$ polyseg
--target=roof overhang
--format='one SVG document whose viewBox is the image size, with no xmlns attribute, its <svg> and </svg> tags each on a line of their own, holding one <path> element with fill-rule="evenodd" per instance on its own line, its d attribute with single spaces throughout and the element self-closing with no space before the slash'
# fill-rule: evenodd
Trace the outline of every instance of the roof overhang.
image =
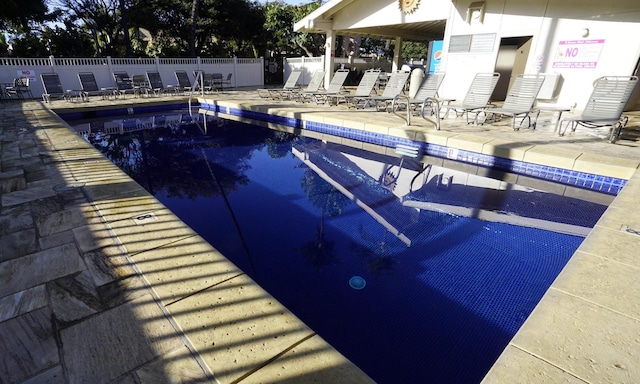
<svg viewBox="0 0 640 384">
<path fill-rule="evenodd" d="M 407 22 L 398 24 L 346 29 L 334 29 L 333 20 L 333 16 L 347 6 L 357 0 L 331 0 L 294 24 L 294 31 L 299 32 L 318 33 L 325 34 L 329 31 L 333 31 L 335 34 L 345 36 L 358 36 L 365 37 L 386 38 L 390 39 L 400 37 L 404 40 L 415 41 L 426 41 L 439 39 L 443 39 L 446 24 L 446 20 L 437 20 L 409 23 Z"/>
</svg>

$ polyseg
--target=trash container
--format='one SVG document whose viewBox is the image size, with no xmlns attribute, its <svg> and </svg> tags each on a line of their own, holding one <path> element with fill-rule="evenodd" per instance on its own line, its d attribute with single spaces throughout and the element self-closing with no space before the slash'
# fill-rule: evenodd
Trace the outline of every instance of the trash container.
<svg viewBox="0 0 640 384">
<path fill-rule="evenodd" d="M 424 72 L 422 68 L 414 68 L 411 72 L 410 78 L 409 91 L 409 97 L 413 99 L 418 90 L 423 80 L 424 76 Z"/>
</svg>

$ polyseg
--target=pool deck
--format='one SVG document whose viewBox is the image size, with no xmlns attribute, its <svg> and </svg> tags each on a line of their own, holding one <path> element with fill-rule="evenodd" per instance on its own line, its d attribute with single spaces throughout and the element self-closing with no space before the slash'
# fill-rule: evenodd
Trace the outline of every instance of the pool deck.
<svg viewBox="0 0 640 384">
<path fill-rule="evenodd" d="M 71 130 L 50 109 L 106 108 L 114 105 L 177 102 L 182 98 L 174 97 L 104 100 L 94 96 L 90 102 L 6 102 L 0 104 L 0 356 L 0 383 L 150 383 L 173 382 L 249 383 L 270 382 L 301 383 L 368 383 L 371 379 L 310 329 L 137 184 Z M 220 105 L 427 141 L 435 144 L 539 164 L 555 166 L 630 180 L 596 225 L 484 379 L 483 383 L 635 383 L 640 382 L 640 273 L 640 172 L 640 112 L 631 113 L 629 128 L 615 145 L 580 131 L 560 138 L 553 133 L 555 114 L 542 113 L 537 130 L 512 131 L 508 121 L 482 126 L 468 125 L 460 118 L 443 120 L 441 132 L 419 117 L 407 128 L 400 117 L 382 112 L 259 98 L 252 89 L 204 96 Z M 344 145 L 368 147 L 352 139 L 342 139 Z M 517 182 L 536 186 L 535 178 L 522 178 Z M 580 190 L 568 188 L 563 193 L 580 195 Z"/>
</svg>

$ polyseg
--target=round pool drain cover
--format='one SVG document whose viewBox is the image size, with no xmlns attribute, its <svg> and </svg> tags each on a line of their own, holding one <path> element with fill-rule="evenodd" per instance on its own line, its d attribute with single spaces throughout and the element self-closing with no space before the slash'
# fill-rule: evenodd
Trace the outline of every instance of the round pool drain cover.
<svg viewBox="0 0 640 384">
<path fill-rule="evenodd" d="M 362 289 L 366 286 L 366 282 L 364 278 L 360 276 L 352 276 L 349 281 L 349 285 L 354 289 L 358 290 Z"/>
</svg>

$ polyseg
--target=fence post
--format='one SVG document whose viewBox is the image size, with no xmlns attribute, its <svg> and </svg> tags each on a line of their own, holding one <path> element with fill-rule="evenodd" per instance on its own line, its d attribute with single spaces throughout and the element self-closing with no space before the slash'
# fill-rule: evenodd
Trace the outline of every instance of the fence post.
<svg viewBox="0 0 640 384">
<path fill-rule="evenodd" d="M 260 57 L 261 67 L 260 75 L 261 81 L 261 86 L 264 87 L 264 76 L 265 68 L 264 57 L 262 56 Z"/>
<path fill-rule="evenodd" d="M 156 70 L 159 74 L 160 72 L 160 61 L 159 57 L 156 56 L 155 58 L 155 62 Z"/>
<path fill-rule="evenodd" d="M 111 56 L 108 56 L 106 57 L 108 70 L 109 72 L 109 74 L 111 77 L 113 72 L 112 67 L 112 63 Z M 115 82 L 115 78 L 113 78 L 114 83 Z"/>
<path fill-rule="evenodd" d="M 48 59 L 49 59 L 50 64 L 51 68 L 51 72 L 56 72 L 56 68 L 55 59 L 53 55 L 50 55 Z"/>
<path fill-rule="evenodd" d="M 235 55 L 233 58 L 233 77 L 232 75 L 233 80 L 232 84 L 234 85 L 233 87 L 234 89 L 236 85 L 237 87 L 237 64 L 238 66 L 237 58 Z"/>
</svg>

